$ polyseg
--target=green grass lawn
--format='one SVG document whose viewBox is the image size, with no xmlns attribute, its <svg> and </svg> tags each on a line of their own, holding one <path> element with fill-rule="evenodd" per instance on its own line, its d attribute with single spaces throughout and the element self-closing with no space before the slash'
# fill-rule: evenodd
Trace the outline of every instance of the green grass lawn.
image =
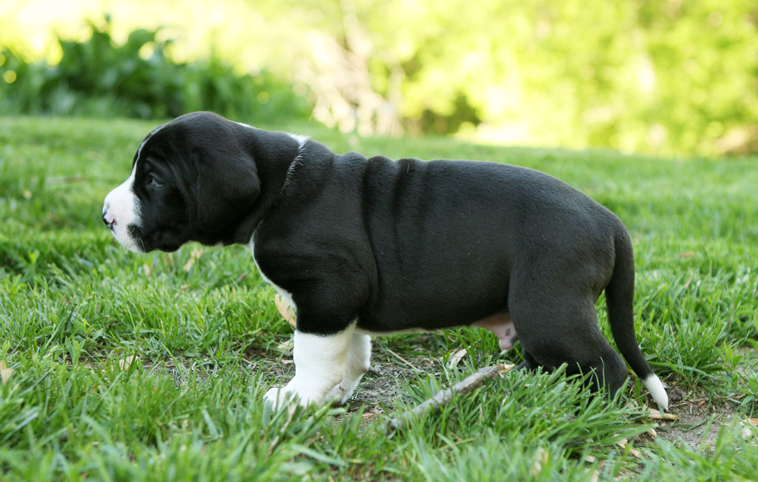
<svg viewBox="0 0 758 482">
<path fill-rule="evenodd" d="M 668 389 L 676 422 L 648 418 L 649 397 L 634 378 L 616 405 L 591 396 L 558 374 L 511 373 L 388 436 L 384 422 L 486 365 L 520 361 L 518 349 L 500 354 L 495 336 L 483 330 L 467 329 L 376 339 L 373 365 L 348 407 L 274 413 L 260 402 L 267 388 L 292 376 L 290 327 L 275 311 L 272 288 L 263 283 L 246 249 L 187 246 L 172 254 L 135 255 L 118 246 L 99 218 L 104 196 L 128 176 L 134 151 L 156 122 L 17 118 L 0 118 L 0 365 L 8 366 L 0 390 L 0 479 L 7 481 L 85 480 L 124 481 L 413 480 L 450 481 L 635 479 L 640 480 L 754 480 L 758 471 L 758 430 L 746 427 L 758 416 L 758 354 L 758 159 L 680 160 L 629 157 L 613 153 L 477 146 L 446 139 L 361 139 L 310 126 L 270 126 L 311 136 L 338 152 L 351 150 L 394 157 L 465 158 L 497 161 L 535 168 L 565 180 L 619 214 L 634 238 L 637 273 L 635 309 L 639 344 Z M 603 303 L 598 304 L 603 331 L 609 336 Z M 447 363 L 462 348 L 467 350 L 460 364 Z"/>
</svg>

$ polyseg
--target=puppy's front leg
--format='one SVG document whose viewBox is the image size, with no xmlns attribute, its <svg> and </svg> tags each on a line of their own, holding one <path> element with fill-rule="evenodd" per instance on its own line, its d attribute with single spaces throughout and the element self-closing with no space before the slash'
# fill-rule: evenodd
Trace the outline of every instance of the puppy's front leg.
<svg viewBox="0 0 758 482">
<path fill-rule="evenodd" d="M 329 393 L 326 397 L 327 401 L 332 400 L 340 404 L 344 404 L 351 396 L 361 379 L 368 370 L 370 365 L 371 349 L 371 336 L 359 333 L 354 333 L 349 347 L 346 367 L 342 380 Z"/>
<path fill-rule="evenodd" d="M 322 405 L 326 396 L 344 377 L 349 349 L 355 329 L 355 324 L 336 334 L 325 336 L 295 331 L 293 355 L 295 366 L 295 376 L 284 388 L 273 388 L 266 393 L 264 400 L 276 407 L 282 406 L 288 397 L 296 397 L 300 405 L 305 406 L 311 404 Z"/>
</svg>

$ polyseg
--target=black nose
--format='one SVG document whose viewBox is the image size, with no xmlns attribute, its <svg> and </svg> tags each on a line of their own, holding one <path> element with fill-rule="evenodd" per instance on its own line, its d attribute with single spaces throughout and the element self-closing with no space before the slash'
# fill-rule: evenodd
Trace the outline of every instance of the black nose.
<svg viewBox="0 0 758 482">
<path fill-rule="evenodd" d="M 116 220 L 108 221 L 106 214 L 106 212 L 103 212 L 102 217 L 102 219 L 105 224 L 108 228 L 113 229 L 113 226 Z"/>
</svg>

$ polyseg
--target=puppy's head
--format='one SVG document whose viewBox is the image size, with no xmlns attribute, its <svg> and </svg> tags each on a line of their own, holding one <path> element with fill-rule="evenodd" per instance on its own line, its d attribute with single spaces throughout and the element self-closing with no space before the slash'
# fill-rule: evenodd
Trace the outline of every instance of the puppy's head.
<svg viewBox="0 0 758 482">
<path fill-rule="evenodd" d="M 174 251 L 188 241 L 198 241 L 205 244 L 215 244 L 224 240 L 227 233 L 252 206 L 260 194 L 260 184 L 255 162 L 250 151 L 249 138 L 251 129 L 208 112 L 199 112 L 182 116 L 153 130 L 142 142 L 135 154 L 131 174 L 127 180 L 108 194 L 105 199 L 102 218 L 120 243 L 132 252 L 143 253 L 155 250 Z"/>
</svg>

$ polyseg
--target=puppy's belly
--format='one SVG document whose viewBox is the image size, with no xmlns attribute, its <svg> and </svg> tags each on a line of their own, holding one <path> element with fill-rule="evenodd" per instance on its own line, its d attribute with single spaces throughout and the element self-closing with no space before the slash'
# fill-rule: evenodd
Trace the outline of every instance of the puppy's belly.
<svg viewBox="0 0 758 482">
<path fill-rule="evenodd" d="M 518 338 L 515 327 L 509 313 L 499 313 L 474 323 L 471 325 L 486 329 L 495 333 L 499 340 L 499 345 L 502 350 L 507 350 L 511 349 Z"/>
<path fill-rule="evenodd" d="M 422 328 L 412 328 L 396 330 L 382 331 L 375 331 L 364 329 L 358 327 L 355 329 L 355 333 L 368 335 L 373 337 L 382 336 L 390 336 L 400 334 L 408 334 L 421 333 L 429 331 Z"/>
</svg>

